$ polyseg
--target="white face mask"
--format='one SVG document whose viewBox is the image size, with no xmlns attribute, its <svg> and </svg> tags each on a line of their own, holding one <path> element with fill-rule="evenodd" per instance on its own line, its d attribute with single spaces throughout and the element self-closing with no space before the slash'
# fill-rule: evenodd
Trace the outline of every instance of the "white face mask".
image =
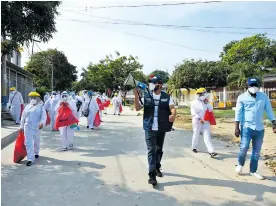
<svg viewBox="0 0 276 206">
<path fill-rule="evenodd" d="M 260 90 L 256 87 L 252 87 L 248 88 L 248 91 L 252 94 L 254 94 L 258 92 Z"/>
<path fill-rule="evenodd" d="M 68 101 L 68 97 L 63 97 L 63 99 L 62 97 L 63 101 Z"/>
<path fill-rule="evenodd" d="M 149 88 L 150 92 L 152 90 L 154 90 L 155 86 L 155 84 L 151 83 L 149 83 Z"/>
<path fill-rule="evenodd" d="M 37 104 L 37 100 L 35 99 L 31 99 L 30 104 L 33 105 Z"/>
<path fill-rule="evenodd" d="M 205 94 L 204 96 L 200 96 L 199 99 L 200 100 L 202 101 L 206 99 L 206 98 Z"/>
</svg>

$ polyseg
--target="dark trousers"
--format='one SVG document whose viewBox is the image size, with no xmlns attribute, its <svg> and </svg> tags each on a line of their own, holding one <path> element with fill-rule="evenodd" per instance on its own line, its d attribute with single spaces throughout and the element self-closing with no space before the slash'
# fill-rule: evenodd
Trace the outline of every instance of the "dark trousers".
<svg viewBox="0 0 276 206">
<path fill-rule="evenodd" d="M 155 173 L 156 169 L 160 169 L 161 167 L 161 161 L 163 153 L 163 147 L 165 136 L 165 132 L 151 131 L 145 131 L 145 136 L 148 152 L 148 157 L 149 173 Z"/>
</svg>

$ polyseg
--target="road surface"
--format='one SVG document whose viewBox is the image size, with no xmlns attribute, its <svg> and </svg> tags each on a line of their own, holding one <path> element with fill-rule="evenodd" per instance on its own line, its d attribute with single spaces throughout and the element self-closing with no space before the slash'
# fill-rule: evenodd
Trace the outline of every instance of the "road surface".
<svg viewBox="0 0 276 206">
<path fill-rule="evenodd" d="M 238 147 L 216 140 L 212 140 L 217 150 L 220 155 L 215 159 L 211 159 L 207 153 L 202 139 L 200 148 L 201 152 L 196 154 L 191 152 L 190 148 L 191 140 L 191 132 L 180 130 L 174 131 L 166 135 L 162 165 L 164 177 L 158 179 L 159 184 L 155 189 L 147 183 L 147 154 L 142 127 L 142 118 L 125 108 L 126 112 L 121 116 L 103 115 L 104 122 L 98 130 L 92 131 L 86 129 L 86 119 L 81 118 L 81 130 L 75 133 L 75 150 L 62 152 L 59 132 L 53 132 L 48 128 L 44 129 L 42 136 L 40 160 L 30 167 L 25 166 L 26 160 L 21 164 L 12 163 L 14 143 L 8 146 L 2 150 L 2 206 L 54 206 L 58 205 L 75 206 L 160 206 L 187 205 L 206 206 L 216 205 L 229 206 L 260 205 L 269 206 L 276 205 L 276 178 L 265 166 L 263 161 L 260 162 L 260 173 L 266 175 L 268 179 L 263 181 L 254 179 L 248 175 L 248 160 L 245 169 L 245 176 L 237 176 L 234 172 Z"/>
</svg>

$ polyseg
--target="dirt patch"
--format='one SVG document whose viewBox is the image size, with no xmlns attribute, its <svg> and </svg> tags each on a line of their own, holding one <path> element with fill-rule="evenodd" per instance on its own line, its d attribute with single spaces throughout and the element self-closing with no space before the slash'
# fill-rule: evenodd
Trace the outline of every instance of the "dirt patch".
<svg viewBox="0 0 276 206">
<path fill-rule="evenodd" d="M 233 118 L 216 118 L 217 124 L 218 125 L 212 126 L 212 134 L 213 138 L 228 142 L 235 145 L 238 145 L 240 141 L 240 138 L 236 138 L 234 135 L 234 129 L 235 127 Z M 265 163 L 274 173 L 276 176 L 276 134 L 272 131 L 271 127 L 266 127 L 265 130 L 265 135 L 261 153 L 263 158 L 266 162 Z M 177 118 L 176 119 L 174 125 L 177 128 L 181 128 L 187 130 L 192 131 L 192 120 L 190 115 L 186 115 L 180 114 L 175 117 Z"/>
</svg>

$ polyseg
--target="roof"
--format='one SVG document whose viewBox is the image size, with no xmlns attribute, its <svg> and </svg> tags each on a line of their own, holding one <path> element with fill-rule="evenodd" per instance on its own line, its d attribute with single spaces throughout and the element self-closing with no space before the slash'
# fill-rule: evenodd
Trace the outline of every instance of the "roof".
<svg viewBox="0 0 276 206">
<path fill-rule="evenodd" d="M 11 61 L 6 61 L 6 63 L 7 67 L 8 67 L 18 72 L 24 74 L 22 75 L 26 76 L 30 78 L 33 78 L 34 76 L 34 75 L 20 67 L 19 67 L 16 65 L 10 62 Z"/>
</svg>

